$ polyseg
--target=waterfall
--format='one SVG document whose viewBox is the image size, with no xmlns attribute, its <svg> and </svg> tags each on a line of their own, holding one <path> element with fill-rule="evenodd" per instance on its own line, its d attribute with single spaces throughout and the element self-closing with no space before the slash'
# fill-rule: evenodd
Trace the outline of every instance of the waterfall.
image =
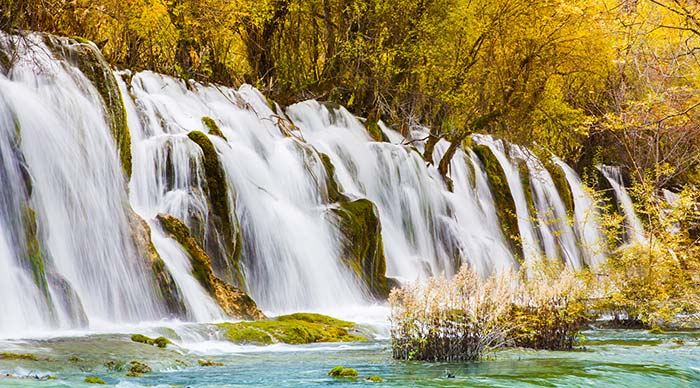
<svg viewBox="0 0 700 388">
<path fill-rule="evenodd" d="M 287 114 L 301 128 L 306 140 L 322 153 L 328 154 L 334 165 L 338 182 L 345 193 L 354 197 L 369 199 L 377 205 L 382 223 L 382 235 L 387 261 L 387 275 L 404 280 L 412 280 L 431 275 L 445 274 L 450 276 L 454 271 L 456 258 L 450 247 L 454 245 L 453 227 L 454 221 L 450 215 L 449 204 L 444 194 L 446 190 L 436 170 L 427 168 L 421 156 L 410 148 L 388 143 L 371 142 L 363 124 L 343 108 L 331 111 L 317 101 L 309 101 L 288 107 Z"/>
<path fill-rule="evenodd" d="M 30 205 L 36 212 L 36 221 L 40 226 L 49 266 L 65 279 L 78 296 L 86 314 L 95 322 L 116 322 L 158 318 L 162 314 L 143 265 L 139 262 L 129 231 L 125 183 L 101 98 L 94 86 L 77 68 L 57 59 L 38 34 L 15 41 L 20 57 L 7 75 L 2 77 L 0 91 L 5 102 L 2 115 L 12 117 L 21 135 L 21 150 L 31 174 L 33 188 Z M 56 39 L 55 44 L 71 49 L 70 42 Z"/>
<path fill-rule="evenodd" d="M 202 122 L 202 117 L 213 117 L 228 141 L 216 136 L 209 136 L 219 155 L 230 192 L 235 193 L 232 203 L 237 212 L 244 241 L 242 259 L 247 283 L 256 285 L 247 289 L 259 305 L 268 311 L 285 311 L 326 308 L 345 303 L 360 303 L 363 299 L 362 292 L 336 259 L 339 249 L 329 221 L 324 219 L 325 206 L 319 180 L 323 177 L 322 164 L 314 151 L 298 139 L 285 136 L 274 123 L 278 119 L 258 92 L 247 86 L 238 91 L 228 88 L 198 85 L 195 91 L 189 91 L 183 83 L 165 76 L 144 72 L 133 76 L 130 86 L 136 109 L 128 109 L 128 116 L 136 129 L 142 125 L 135 148 L 135 166 L 144 160 L 144 169 L 136 168 L 132 183 L 135 208 L 140 209 L 147 204 L 160 202 L 147 198 L 161 196 L 163 205 L 149 212 L 150 217 L 160 211 L 187 218 L 187 208 L 206 207 L 206 201 L 201 199 L 201 173 L 190 174 L 193 165 L 200 166 L 201 150 L 186 135 L 191 130 L 208 131 Z M 145 147 L 167 147 L 170 157 L 168 164 L 174 172 L 174 186 L 168 191 L 153 181 L 151 189 L 141 188 L 149 184 L 140 182 L 165 179 L 164 163 L 157 155 L 148 156 Z"/>
<path fill-rule="evenodd" d="M 523 258 L 526 263 L 534 263 L 542 259 L 542 249 L 539 244 L 532 215 L 528 204 L 526 188 L 522 185 L 521 174 L 516 164 L 507 150 L 504 142 L 487 136 L 474 136 L 474 140 L 479 144 L 486 145 L 491 150 L 503 169 L 515 204 L 518 227 L 520 235 L 523 253 Z"/>
<path fill-rule="evenodd" d="M 647 241 L 643 225 L 634 208 L 633 202 L 624 185 L 621 169 L 619 167 L 599 165 L 598 169 L 608 181 L 612 187 L 619 205 L 625 217 L 627 242 L 637 242 L 644 243 Z"/>
<path fill-rule="evenodd" d="M 94 48 L 71 40 L 36 34 L 22 38 L 0 35 L 0 50 L 14 50 L 18 59 L 10 69 L 0 70 L 0 261 L 0 276 L 0 334 L 167 319 L 207 322 L 228 319 L 216 294 L 197 278 L 191 240 L 211 259 L 211 276 L 231 287 L 241 287 L 269 314 L 306 310 L 328 312 L 345 307 L 359 311 L 381 297 L 364 279 L 366 269 L 384 271 L 384 258 L 389 284 L 419 280 L 435 275 L 451 276 L 465 263 L 484 276 L 522 264 L 557 260 L 572 268 L 599 265 L 606 257 L 596 204 L 573 169 L 555 157 L 556 172 L 527 149 L 486 135 L 473 135 L 472 146 L 461 146 L 453 156 L 445 179 L 422 155 L 427 128 L 416 128 L 409 139 L 381 123 L 377 124 L 385 141 L 374 141 L 365 126 L 369 124 L 342 107 L 310 100 L 281 109 L 248 84 L 236 89 L 181 80 L 151 72 L 111 71 Z M 374 214 L 374 228 L 357 233 L 376 234 L 371 257 L 347 258 L 348 233 L 337 213 L 350 203 L 362 203 Z M 627 217 L 631 235 L 639 241 L 645 235 L 616 169 L 601 166 Z M 188 228 L 190 243 L 177 239 L 162 221 L 162 214 L 177 218 Z M 433 159 L 440 160 L 450 144 L 442 140 L 435 145 Z M 94 80 L 94 71 L 104 72 L 102 82 Z M 95 56 L 87 68 L 84 62 L 86 53 Z M 160 276 L 153 273 L 156 264 L 164 267 Z M 172 294 L 163 293 L 163 276 Z M 114 125 L 123 118 L 122 133 Z"/>
<path fill-rule="evenodd" d="M 572 192 L 574 203 L 574 226 L 579 239 L 586 264 L 593 268 L 595 268 L 602 264 L 607 256 L 606 242 L 604 237 L 601 232 L 602 228 L 600 222 L 600 213 L 597 204 L 584 186 L 581 180 L 573 169 L 557 157 L 553 157 L 556 164 L 563 170 Z"/>
</svg>

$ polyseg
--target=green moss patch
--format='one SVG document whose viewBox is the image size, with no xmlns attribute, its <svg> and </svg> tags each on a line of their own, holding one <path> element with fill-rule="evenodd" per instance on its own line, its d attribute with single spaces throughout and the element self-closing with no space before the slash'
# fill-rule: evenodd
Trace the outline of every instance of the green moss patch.
<svg viewBox="0 0 700 388">
<path fill-rule="evenodd" d="M 370 376 L 366 378 L 365 377 L 365 381 L 370 382 L 383 382 L 384 380 L 383 378 L 379 376 L 373 375 L 374 376 Z"/>
<path fill-rule="evenodd" d="M 87 376 L 89 377 L 85 377 L 84 382 L 90 384 L 95 384 L 104 385 L 108 384 L 105 381 L 98 377 L 94 376 Z"/>
<path fill-rule="evenodd" d="M 332 203 L 335 202 L 344 201 L 348 200 L 346 196 L 342 194 L 338 184 L 335 178 L 335 168 L 331 161 L 329 156 L 324 153 L 320 153 L 319 156 L 324 168 L 326 176 L 326 187 L 328 195 L 328 201 Z"/>
<path fill-rule="evenodd" d="M 228 140 L 222 132 L 215 120 L 209 117 L 206 116 L 201 118 L 201 120 L 204 125 L 207 129 L 209 134 L 220 137 L 221 138 L 227 141 L 229 141 Z"/>
<path fill-rule="evenodd" d="M 219 235 L 208 235 L 199 241 L 200 245 L 207 251 L 213 262 L 218 273 L 227 272 L 226 276 L 230 276 L 229 280 L 234 282 L 237 287 L 245 288 L 244 280 L 240 268 L 239 262 L 242 249 L 242 240 L 239 229 L 235 223 L 235 212 L 229 205 L 229 190 L 218 152 L 208 136 L 200 131 L 192 131 L 187 136 L 200 147 L 203 153 L 204 172 L 206 179 L 205 188 L 210 209 L 208 230 L 216 233 Z M 220 251 L 223 245 L 223 252 Z"/>
<path fill-rule="evenodd" d="M 328 373 L 329 376 L 338 378 L 349 377 L 358 377 L 358 371 L 352 368 L 346 368 L 340 365 L 334 368 L 330 371 Z"/>
<path fill-rule="evenodd" d="M 322 342 L 346 342 L 365 341 L 366 338 L 351 334 L 348 329 L 355 325 L 351 322 L 343 321 L 317 314 L 300 313 L 282 316 L 273 319 L 251 322 L 223 323 L 217 325 L 225 330 L 224 334 L 227 340 L 239 344 L 269 345 L 273 343 L 304 344 Z"/>
<path fill-rule="evenodd" d="M 144 343 L 142 344 L 152 345 L 156 346 L 160 348 L 165 348 L 167 345 L 173 343 L 166 338 L 161 336 L 156 338 L 152 338 L 139 334 L 135 334 L 130 337 L 133 342 Z"/>
<path fill-rule="evenodd" d="M 18 360 L 37 361 L 39 360 L 37 356 L 33 354 L 21 353 L 17 353 L 3 352 L 1 353 L 0 354 L 0 359 L 7 360 Z"/>
<path fill-rule="evenodd" d="M 142 375 L 143 374 L 152 372 L 152 368 L 147 364 L 137 361 L 131 361 L 129 369 L 127 376 L 132 377 L 137 377 Z"/>
<path fill-rule="evenodd" d="M 225 363 L 210 360 L 200 359 L 199 358 L 198 363 L 199 365 L 205 367 L 219 366 L 223 366 L 224 364 Z"/>
</svg>

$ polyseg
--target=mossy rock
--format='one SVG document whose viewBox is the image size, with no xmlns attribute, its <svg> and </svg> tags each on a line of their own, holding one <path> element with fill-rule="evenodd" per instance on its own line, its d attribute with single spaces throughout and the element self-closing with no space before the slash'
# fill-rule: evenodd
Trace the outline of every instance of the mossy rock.
<svg viewBox="0 0 700 388">
<path fill-rule="evenodd" d="M 35 361 L 39 361 L 39 359 L 36 355 L 32 354 L 24 353 L 19 353 L 4 352 L 0 353 L 0 359 L 7 360 L 16 360 Z"/>
<path fill-rule="evenodd" d="M 115 371 L 119 372 L 123 371 L 125 366 L 123 362 L 115 360 L 111 360 L 104 363 L 105 368 L 109 371 Z"/>
<path fill-rule="evenodd" d="M 234 343 L 241 344 L 267 345 L 275 343 L 302 344 L 324 342 L 346 342 L 365 341 L 364 337 L 352 334 L 348 331 L 353 327 L 354 323 L 340 320 L 318 314 L 301 313 L 282 316 L 272 319 L 250 322 L 224 323 L 217 325 L 224 329 L 224 335 L 226 339 Z"/>
<path fill-rule="evenodd" d="M 47 300 L 50 300 L 45 267 L 38 235 L 38 228 L 36 220 L 36 215 L 34 211 L 27 202 L 22 202 L 22 212 L 23 224 L 25 228 L 25 232 L 26 250 L 25 254 L 31 266 L 33 276 L 35 283 L 40 289 Z"/>
<path fill-rule="evenodd" d="M 658 335 L 659 334 L 665 334 L 665 331 L 659 327 L 653 327 L 647 332 L 650 334 Z"/>
<path fill-rule="evenodd" d="M 84 380 L 85 383 L 92 384 L 106 385 L 107 383 L 102 379 L 98 377 L 94 376 L 86 376 Z"/>
<path fill-rule="evenodd" d="M 211 259 L 192 236 L 186 225 L 176 217 L 165 214 L 158 214 L 157 218 L 167 235 L 179 243 L 188 254 L 192 268 L 192 273 L 205 290 L 209 292 L 229 316 L 245 319 L 265 319 L 264 315 L 258 308 L 253 299 L 240 289 L 229 284 L 217 277 L 212 270 Z"/>
<path fill-rule="evenodd" d="M 143 374 L 152 372 L 152 368 L 147 364 L 137 361 L 130 361 L 129 373 L 133 374 L 133 376 L 131 377 L 139 376 Z"/>
<path fill-rule="evenodd" d="M 369 376 L 366 378 L 365 379 L 366 382 L 373 382 L 375 383 L 384 382 L 384 380 L 383 378 L 379 376 L 373 375 L 374 376 Z"/>
<path fill-rule="evenodd" d="M 135 334 L 131 336 L 131 341 L 156 346 L 160 348 L 166 348 L 168 344 L 171 344 L 172 342 L 166 338 L 162 336 L 155 338 L 151 338 L 144 335 L 139 334 Z"/>
<path fill-rule="evenodd" d="M 132 237 L 137 250 L 147 265 L 150 269 L 156 286 L 156 290 L 159 294 L 159 299 L 165 301 L 169 313 L 175 316 L 182 317 L 186 317 L 186 309 L 182 295 L 180 290 L 152 242 L 150 225 L 131 209 L 129 211 L 129 224 Z"/>
<path fill-rule="evenodd" d="M 199 365 L 204 367 L 223 366 L 224 364 L 223 362 L 219 362 L 210 360 L 203 359 L 199 359 L 198 362 Z"/>
<path fill-rule="evenodd" d="M 358 376 L 358 371 L 353 368 L 346 368 L 340 365 L 335 367 L 330 371 L 328 373 L 329 376 L 337 378 L 342 378 L 349 377 L 353 378 Z"/>
<path fill-rule="evenodd" d="M 329 203 L 333 203 L 341 201 L 347 201 L 348 199 L 341 191 L 340 187 L 336 180 L 335 175 L 335 167 L 332 163 L 329 156 L 324 153 L 319 153 L 319 157 L 323 165 L 325 171 L 326 179 L 326 187 L 328 195 L 328 199 Z"/>
<path fill-rule="evenodd" d="M 215 120 L 209 117 L 205 116 L 201 118 L 202 122 L 207 129 L 209 134 L 212 135 L 217 136 L 227 141 L 229 141 L 228 140 L 222 132 Z"/>
<path fill-rule="evenodd" d="M 488 146 L 482 145 L 476 145 L 472 149 L 479 159 L 486 173 L 491 191 L 494 197 L 496 208 L 502 231 L 513 251 L 523 257 L 522 245 L 520 240 L 520 236 L 517 213 L 514 200 L 504 170 L 496 157 Z"/>
<path fill-rule="evenodd" d="M 204 187 L 209 204 L 210 213 L 208 219 L 207 235 L 199 236 L 199 243 L 212 259 L 213 269 L 219 276 L 241 288 L 246 288 L 240 266 L 240 259 L 242 251 L 242 240 L 241 233 L 235 220 L 235 211 L 229 206 L 229 189 L 219 156 L 214 145 L 207 135 L 199 131 L 192 131 L 187 136 L 199 146 L 203 153 L 204 170 L 206 181 Z"/>
<path fill-rule="evenodd" d="M 387 142 L 389 141 L 387 137 L 383 132 L 380 127 L 378 121 L 372 118 L 367 118 L 364 122 L 365 127 L 369 135 L 374 141 L 381 142 Z"/>
<path fill-rule="evenodd" d="M 75 44 L 71 45 L 65 43 L 65 39 L 45 35 L 44 41 L 47 45 L 58 58 L 64 58 L 79 69 L 91 82 L 96 89 L 103 103 L 107 116 L 106 118 L 116 144 L 123 171 L 127 178 L 131 178 L 132 168 L 131 141 L 130 133 L 127 123 L 126 112 L 118 84 L 111 69 L 102 57 L 98 49 L 90 42 L 81 38 L 74 39 Z"/>
<path fill-rule="evenodd" d="M 389 289 L 386 277 L 386 264 L 381 233 L 381 224 L 376 206 L 367 199 L 359 199 L 354 201 L 339 202 L 337 208 L 330 209 L 336 217 L 342 237 L 341 258 L 344 263 L 351 268 L 354 272 L 366 285 L 369 291 L 374 295 L 380 298 L 388 297 Z"/>
</svg>

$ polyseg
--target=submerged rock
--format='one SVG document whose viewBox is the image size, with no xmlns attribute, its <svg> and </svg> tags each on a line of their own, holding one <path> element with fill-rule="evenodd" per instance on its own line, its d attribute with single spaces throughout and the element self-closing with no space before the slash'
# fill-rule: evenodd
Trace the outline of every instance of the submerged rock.
<svg viewBox="0 0 700 388">
<path fill-rule="evenodd" d="M 198 363 L 199 365 L 204 367 L 219 366 L 223 366 L 224 364 L 225 363 L 210 360 L 200 359 L 199 358 Z"/>
<path fill-rule="evenodd" d="M 34 361 L 38 361 L 39 359 L 36 355 L 27 353 L 19 353 L 3 352 L 1 353 L 0 354 L 0 359 L 7 360 L 19 360 Z"/>
<path fill-rule="evenodd" d="M 343 377 L 358 377 L 358 371 L 352 368 L 346 368 L 341 365 L 334 367 L 331 371 L 329 371 L 328 375 L 332 377 L 342 378 Z"/>
<path fill-rule="evenodd" d="M 228 316 L 246 319 L 265 319 L 264 314 L 258 309 L 254 300 L 243 291 L 225 282 L 214 274 L 210 257 L 206 253 L 192 236 L 186 225 L 176 217 L 165 214 L 158 214 L 157 218 L 166 233 L 180 244 L 188 254 L 192 267 L 192 274 L 198 281 L 214 298 Z"/>
<path fill-rule="evenodd" d="M 297 313 L 277 317 L 273 319 L 250 322 L 224 323 L 216 325 L 224 329 L 224 335 L 226 339 L 237 344 L 269 345 L 275 343 L 298 344 L 304 344 L 322 342 L 344 342 L 367 341 L 365 337 L 350 333 L 355 325 L 353 322 L 344 321 L 318 314 L 308 313 Z"/>
<path fill-rule="evenodd" d="M 137 377 L 142 375 L 143 374 L 152 372 L 152 368 L 147 364 L 137 361 L 131 361 L 129 370 L 127 374 L 127 376 L 132 377 Z"/>
<path fill-rule="evenodd" d="M 106 385 L 107 383 L 102 379 L 98 377 L 94 376 L 87 376 L 89 377 L 85 377 L 84 382 L 89 384 L 93 384 Z"/>
<path fill-rule="evenodd" d="M 143 343 L 148 345 L 152 345 L 156 346 L 160 348 L 165 348 L 167 345 L 173 343 L 166 338 L 162 336 L 155 338 L 151 338 L 144 335 L 139 334 L 135 334 L 130 337 L 133 342 Z"/>
<path fill-rule="evenodd" d="M 331 209 L 336 217 L 339 228 L 343 238 L 342 241 L 341 258 L 345 264 L 349 266 L 375 296 L 382 298 L 387 297 L 390 290 L 386 277 L 386 263 L 381 234 L 381 225 L 376 207 L 372 202 L 366 199 L 360 199 L 353 201 L 340 202 L 336 208 Z"/>
</svg>

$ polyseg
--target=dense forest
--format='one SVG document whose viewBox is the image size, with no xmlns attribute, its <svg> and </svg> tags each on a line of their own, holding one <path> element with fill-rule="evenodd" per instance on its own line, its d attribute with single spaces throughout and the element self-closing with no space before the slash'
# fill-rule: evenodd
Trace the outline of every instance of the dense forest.
<svg viewBox="0 0 700 388">
<path fill-rule="evenodd" d="M 443 137 L 456 147 L 472 133 L 484 132 L 498 135 L 518 143 L 536 143 L 542 150 L 551 151 L 582 169 L 598 161 L 627 166 L 633 178 L 650 182 L 653 190 L 681 187 L 699 181 L 700 133 L 698 126 L 698 49 L 700 42 L 700 5 L 693 1 L 675 0 L 534 0 L 461 1 L 457 0 L 386 1 L 376 0 L 96 0 L 2 0 L 0 7 L 0 28 L 6 30 L 33 30 L 80 37 L 95 42 L 109 62 L 119 68 L 146 69 L 190 79 L 233 85 L 249 82 L 282 104 L 312 98 L 343 104 L 358 115 L 390 123 L 406 133 L 415 124 L 432 128 L 425 157 L 446 173 L 454 148 L 440 161 L 431 161 L 432 146 Z"/>
</svg>

